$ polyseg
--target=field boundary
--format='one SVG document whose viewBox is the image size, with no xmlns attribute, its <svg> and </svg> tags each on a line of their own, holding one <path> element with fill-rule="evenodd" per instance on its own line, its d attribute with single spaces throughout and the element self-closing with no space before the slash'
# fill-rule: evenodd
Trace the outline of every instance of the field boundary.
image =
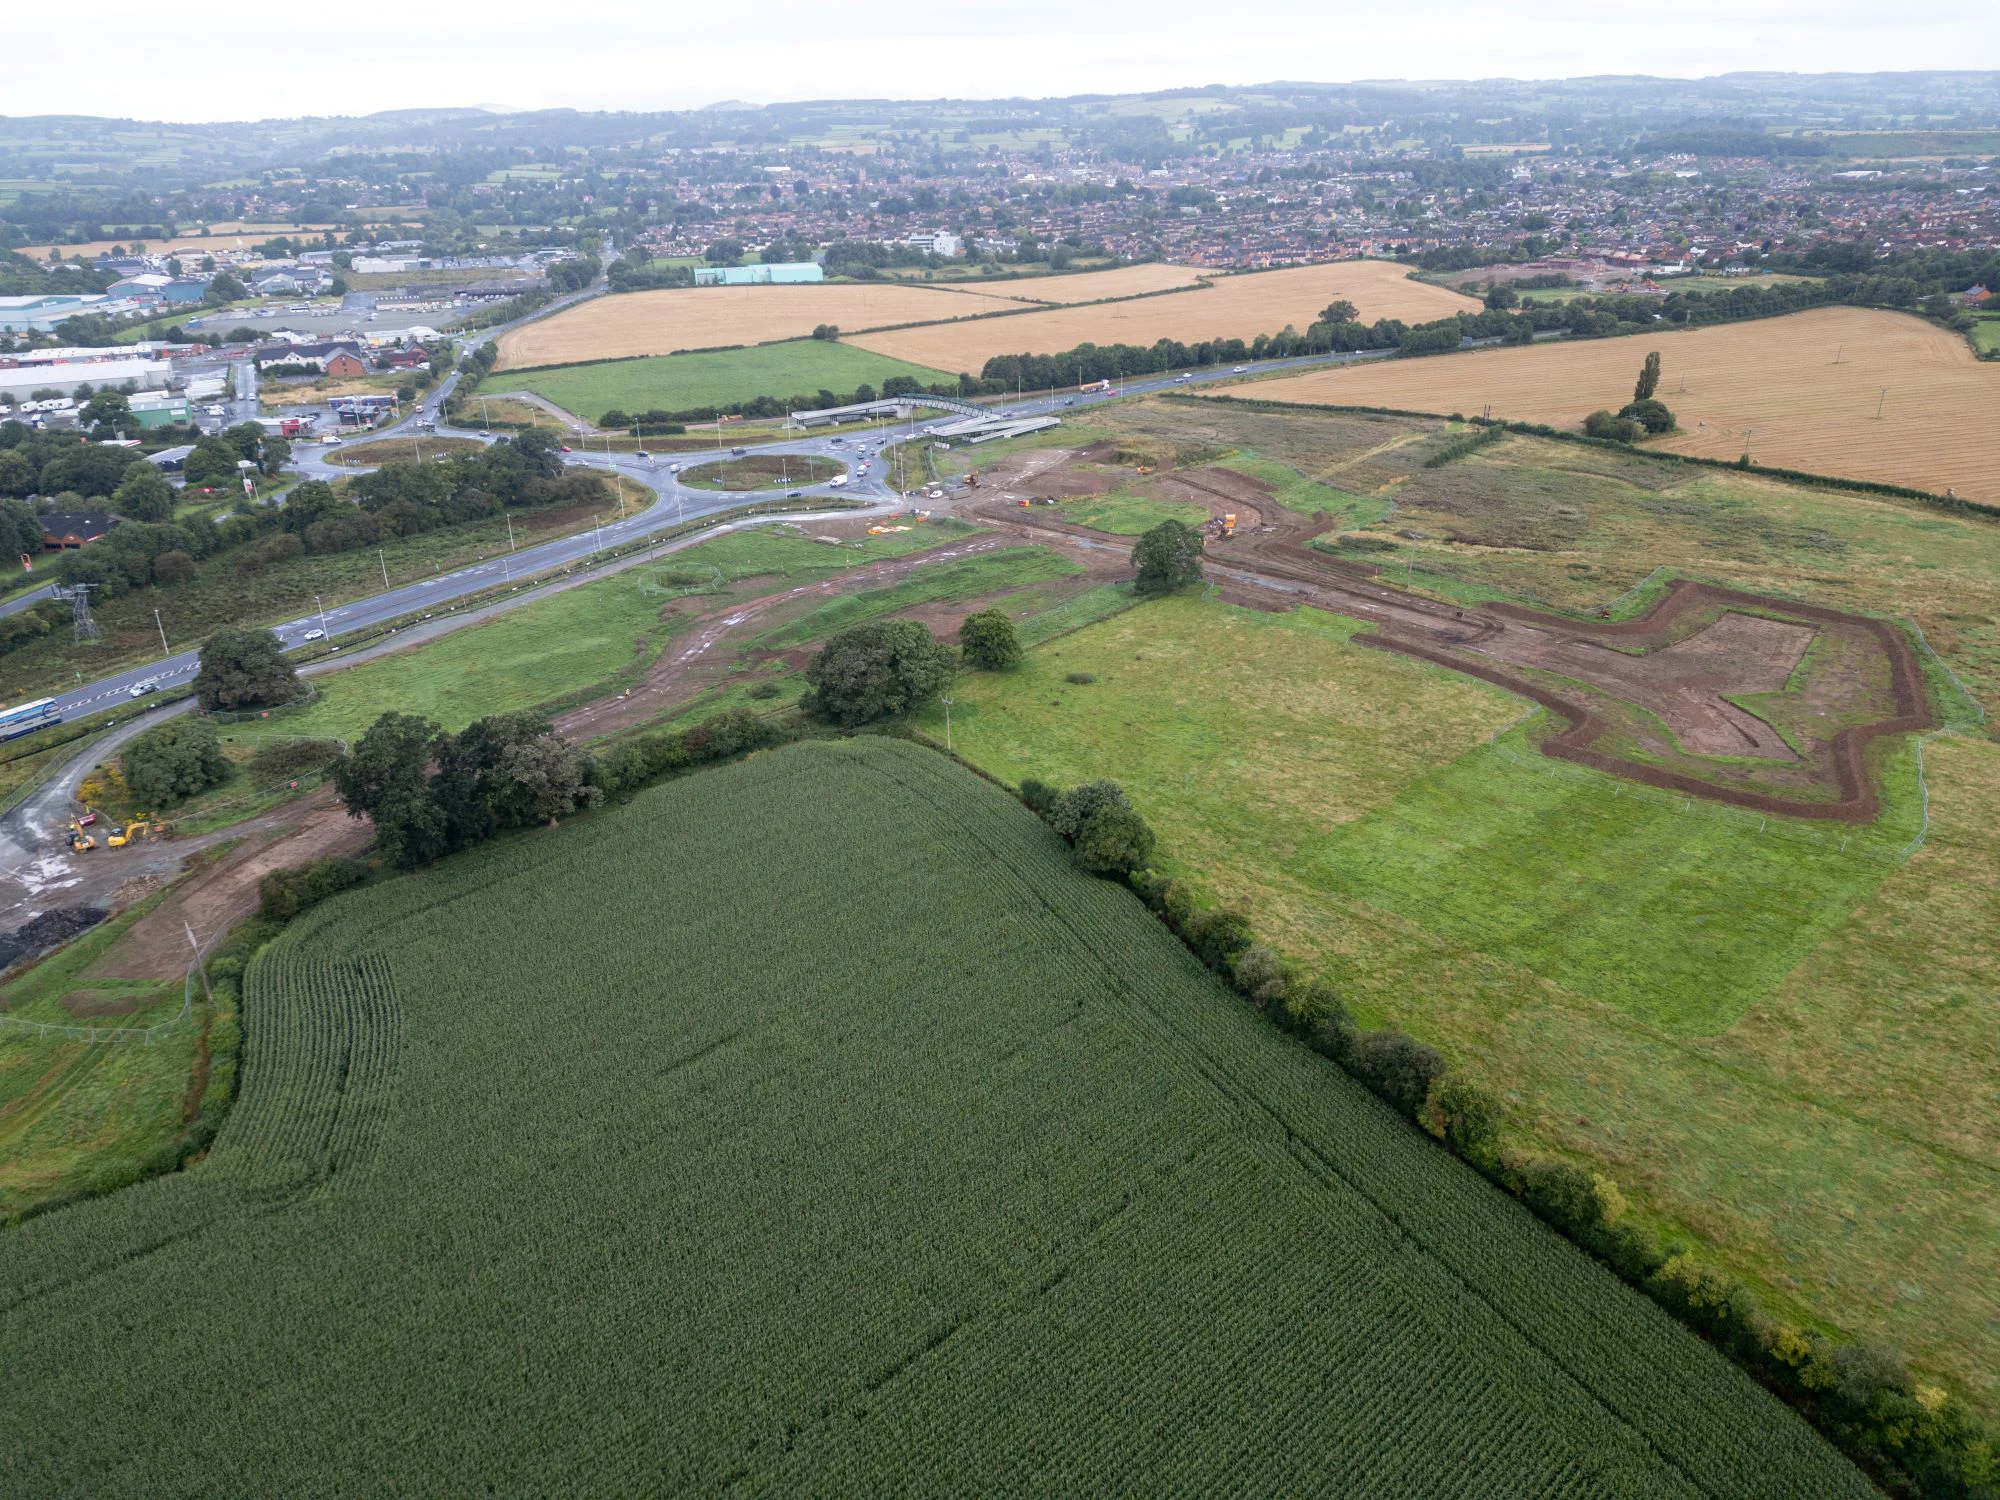
<svg viewBox="0 0 2000 1500">
<path fill-rule="evenodd" d="M 1792 469 L 1660 451 L 1568 431 L 1543 424 L 1450 413 L 1361 405 L 1308 403 L 1170 391 L 1159 393 L 1161 399 L 1173 401 L 1217 402 L 1276 413 L 1333 413 L 1387 416 L 1436 421 L 1459 421 L 1509 432 L 1617 452 L 1657 462 L 1756 475 L 1809 486 L 1912 501 L 1940 509 L 2000 522 L 2000 507 L 1907 486 Z"/>
</svg>

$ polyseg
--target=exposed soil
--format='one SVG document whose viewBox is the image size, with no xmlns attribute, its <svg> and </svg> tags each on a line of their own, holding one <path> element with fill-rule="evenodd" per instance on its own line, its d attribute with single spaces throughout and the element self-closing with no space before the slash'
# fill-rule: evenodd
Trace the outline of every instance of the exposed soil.
<svg viewBox="0 0 2000 1500">
<path fill-rule="evenodd" d="M 1268 609 L 1308 602 L 1376 623 L 1360 643 L 1423 657 L 1526 695 L 1564 719 L 1565 729 L 1542 744 L 1545 753 L 1665 788 L 1773 813 L 1860 822 L 1874 818 L 1879 804 L 1863 758 L 1871 739 L 1932 726 L 1915 655 L 1904 636 L 1888 624 L 1839 611 L 1680 581 L 1647 616 L 1626 622 L 1579 621 L 1505 605 L 1463 609 L 1392 588 L 1374 567 L 1329 556 L 1307 545 L 1334 521 L 1288 511 L 1254 478 L 1223 470 L 1171 471 L 1140 481 L 1082 465 L 1104 460 L 1098 450 L 1030 450 L 993 464 L 965 508 L 981 520 L 1019 535 L 1056 535 L 1122 558 L 1131 540 L 1090 531 L 1022 499 L 1101 493 L 1120 484 L 1238 516 L 1236 537 L 1210 536 L 1208 572 L 1230 602 Z M 1846 649 L 1844 723 L 1802 757 L 1774 726 L 1731 699 L 1782 690 L 1818 634 L 1837 631 Z M 1663 764 L 1605 750 L 1612 720 Z M 1754 784 L 1760 762 L 1789 775 L 1782 790 Z M 1648 714 L 1666 727 L 1666 735 L 1643 727 Z M 1887 692 L 1866 685 L 1879 676 Z"/>
<path fill-rule="evenodd" d="M 259 899 L 258 885 L 266 873 L 331 854 L 360 852 L 373 834 L 366 820 L 349 818 L 329 786 L 279 810 L 282 816 L 268 815 L 231 831 L 249 838 L 133 924 L 92 968 L 92 973 L 109 978 L 148 978 L 181 973 L 189 962 L 188 926 L 204 944 L 256 909 Z"/>
</svg>

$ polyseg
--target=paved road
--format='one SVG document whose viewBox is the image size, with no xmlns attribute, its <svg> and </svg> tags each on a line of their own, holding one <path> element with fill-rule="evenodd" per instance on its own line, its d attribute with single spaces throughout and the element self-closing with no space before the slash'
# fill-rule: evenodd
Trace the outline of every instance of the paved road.
<svg viewBox="0 0 2000 1500">
<path fill-rule="evenodd" d="M 272 628 L 287 648 L 368 628 L 393 618 L 435 609 L 520 575 L 544 573 L 586 561 L 605 550 L 634 542 L 684 521 L 743 505 L 757 496 L 693 489 L 680 483 L 676 470 L 727 454 L 720 448 L 714 453 L 637 454 L 577 451 L 564 455 L 564 463 L 634 480 L 657 491 L 658 499 L 647 509 L 577 535 L 529 547 L 496 559 L 279 623 Z M 951 420 L 948 413 L 936 413 L 846 436 L 802 434 L 745 448 L 755 454 L 813 456 L 841 462 L 847 482 L 797 487 L 801 495 L 882 503 L 895 499 L 877 454 L 892 443 L 921 435 L 923 427 Z M 1078 415 L 1114 399 L 1234 379 L 1249 370 L 1259 373 L 1384 357 L 1374 352 L 1306 357 L 1127 380 L 1109 392 L 1035 397 L 992 405 L 995 413 Z M 89 682 L 47 685 L 42 692 L 57 699 L 66 718 L 97 711 L 131 698 L 140 684 L 178 685 L 197 671 L 197 652 L 190 649 Z M 368 439 L 418 434 L 418 422 L 436 421 L 438 435 L 496 442 L 477 430 L 451 428 L 439 416 L 459 377 L 454 370 L 398 423 L 367 435 Z M 301 444 L 294 465 L 302 477 L 334 479 L 357 471 L 326 465 L 323 451 Z M 460 341 L 468 349 L 502 334 L 519 322 L 477 332 Z M 563 298 L 531 316 L 541 317 L 595 294 L 596 287 Z"/>
</svg>

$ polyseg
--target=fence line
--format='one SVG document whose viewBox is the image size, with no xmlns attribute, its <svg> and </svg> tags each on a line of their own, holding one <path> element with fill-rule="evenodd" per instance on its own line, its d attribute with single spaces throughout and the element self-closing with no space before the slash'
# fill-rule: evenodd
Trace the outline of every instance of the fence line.
<svg viewBox="0 0 2000 1500">
<path fill-rule="evenodd" d="M 179 1030 L 193 1013 L 192 993 L 199 959 L 189 965 L 184 976 L 182 1008 L 172 1019 L 145 1027 L 92 1027 L 30 1021 L 0 1013 L 0 1029 L 14 1028 L 37 1035 L 82 1040 L 95 1044 L 102 1043 L 151 1042 L 160 1037 Z"/>
</svg>

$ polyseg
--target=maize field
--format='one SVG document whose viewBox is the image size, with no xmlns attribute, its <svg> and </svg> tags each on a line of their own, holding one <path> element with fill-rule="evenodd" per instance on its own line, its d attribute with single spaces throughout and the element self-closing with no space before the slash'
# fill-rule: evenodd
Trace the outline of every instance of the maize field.
<svg viewBox="0 0 2000 1500">
<path fill-rule="evenodd" d="M 248 971 L 241 1102 L 203 1164 L 0 1232 L 0 1494 L 735 1494 L 1539 1496 L 1869 1496 L 1861 1475 L 1729 1363 L 1225 991 L 1120 887 L 1079 874 L 1058 838 L 999 789 L 908 742 L 808 742 L 651 789 L 628 803 L 334 898 L 295 921 Z"/>
</svg>

